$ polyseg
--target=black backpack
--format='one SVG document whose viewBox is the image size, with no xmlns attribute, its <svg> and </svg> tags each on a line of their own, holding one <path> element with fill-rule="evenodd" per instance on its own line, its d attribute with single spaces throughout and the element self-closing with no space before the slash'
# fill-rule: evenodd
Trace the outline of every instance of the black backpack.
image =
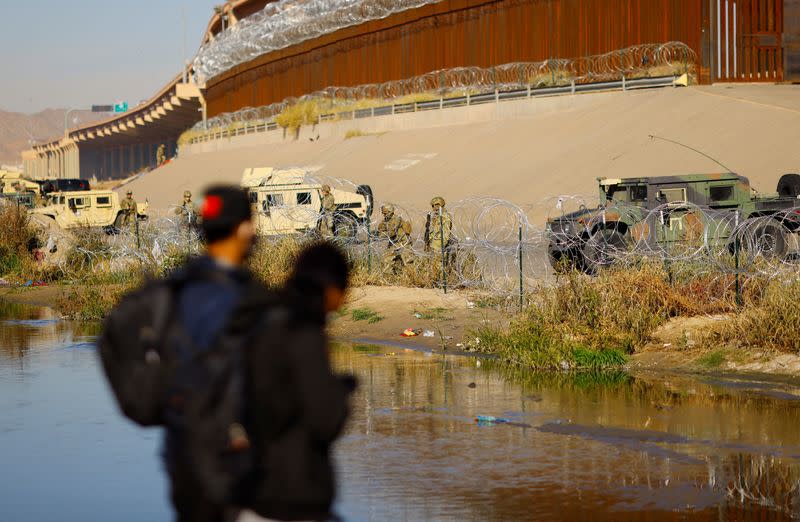
<svg viewBox="0 0 800 522">
<path fill-rule="evenodd" d="M 122 300 L 106 321 L 99 345 L 103 365 L 119 405 L 125 415 L 142 426 L 163 425 L 169 430 L 180 453 L 170 456 L 191 475 L 199 489 L 198 494 L 210 501 L 223 505 L 230 503 L 236 490 L 252 470 L 252 451 L 245 414 L 245 384 L 244 351 L 251 337 L 225 328 L 207 349 L 198 351 L 176 316 L 176 296 L 187 279 L 185 275 L 148 283 Z"/>
<path fill-rule="evenodd" d="M 106 319 L 98 343 L 98 349 L 105 373 L 122 413 L 141 426 L 162 426 L 167 372 L 162 350 L 161 341 L 170 318 L 173 300 L 173 288 L 166 279 L 147 282 L 139 289 L 123 297 Z"/>
</svg>

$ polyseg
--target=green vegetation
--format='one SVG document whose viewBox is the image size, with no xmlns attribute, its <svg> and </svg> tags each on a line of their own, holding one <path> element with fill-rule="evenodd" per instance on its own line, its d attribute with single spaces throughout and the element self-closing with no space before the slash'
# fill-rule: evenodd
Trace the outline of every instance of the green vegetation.
<svg viewBox="0 0 800 522">
<path fill-rule="evenodd" d="M 373 324 L 382 321 L 384 318 L 375 311 L 369 308 L 365 307 L 363 308 L 359 308 L 352 310 L 351 315 L 352 320 L 357 321 L 366 321 L 370 324 Z"/>
<path fill-rule="evenodd" d="M 441 307 L 435 307 L 430 309 L 422 310 L 415 310 L 414 314 L 416 318 L 426 320 L 434 320 L 438 321 L 445 320 L 452 320 L 452 318 L 447 316 L 448 309 Z"/>
<path fill-rule="evenodd" d="M 717 368 L 726 362 L 726 356 L 724 350 L 718 349 L 704 355 L 697 359 L 697 364 L 702 367 L 709 369 Z"/>
</svg>

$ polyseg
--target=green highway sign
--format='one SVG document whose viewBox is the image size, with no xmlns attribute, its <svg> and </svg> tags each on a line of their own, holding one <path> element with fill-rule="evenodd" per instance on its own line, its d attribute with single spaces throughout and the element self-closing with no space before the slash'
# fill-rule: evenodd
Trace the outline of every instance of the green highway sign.
<svg viewBox="0 0 800 522">
<path fill-rule="evenodd" d="M 117 113 L 123 113 L 128 111 L 128 103 L 126 102 L 121 102 L 114 105 L 114 112 Z"/>
</svg>

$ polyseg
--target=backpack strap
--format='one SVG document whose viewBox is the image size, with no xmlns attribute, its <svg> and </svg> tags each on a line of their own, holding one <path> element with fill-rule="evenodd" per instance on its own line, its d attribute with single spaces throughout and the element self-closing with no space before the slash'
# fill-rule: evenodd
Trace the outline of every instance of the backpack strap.
<svg viewBox="0 0 800 522">
<path fill-rule="evenodd" d="M 143 326 L 140 333 L 140 337 L 145 347 L 145 361 L 150 364 L 157 364 L 161 362 L 161 357 L 159 353 L 160 344 L 166 334 L 166 330 L 169 320 L 172 315 L 170 310 L 173 300 L 173 289 L 171 285 L 161 283 L 152 297 L 152 320 L 150 325 Z"/>
</svg>

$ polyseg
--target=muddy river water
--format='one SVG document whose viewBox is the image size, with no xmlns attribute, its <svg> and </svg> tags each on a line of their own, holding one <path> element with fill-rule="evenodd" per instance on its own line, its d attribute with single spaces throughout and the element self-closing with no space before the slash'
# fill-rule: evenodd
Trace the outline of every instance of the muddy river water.
<svg viewBox="0 0 800 522">
<path fill-rule="evenodd" d="M 800 389 L 785 383 L 703 377 L 612 374 L 590 375 L 529 374 L 504 368 L 485 360 L 345 343 L 333 349 L 334 368 L 356 374 L 362 385 L 353 399 L 351 421 L 335 452 L 340 487 L 337 511 L 347 520 L 785 520 L 800 517 Z M 159 457 L 159 430 L 142 430 L 123 420 L 115 410 L 99 368 L 93 344 L 95 329 L 58 320 L 49 310 L 0 303 L 0 521 L 169 521 L 171 517 Z M 476 422 L 477 416 L 492 416 L 506 422 Z"/>
</svg>

